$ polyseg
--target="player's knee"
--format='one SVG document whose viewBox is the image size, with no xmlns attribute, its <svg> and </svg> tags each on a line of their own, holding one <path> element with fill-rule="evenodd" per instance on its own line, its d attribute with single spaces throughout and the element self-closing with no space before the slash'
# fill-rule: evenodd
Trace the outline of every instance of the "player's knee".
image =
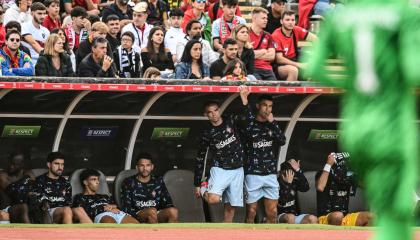
<svg viewBox="0 0 420 240">
<path fill-rule="evenodd" d="M 333 212 L 328 215 L 328 223 L 331 225 L 341 225 L 342 221 L 344 217 L 344 216 L 342 212 L 335 211 L 337 212 Z"/>
<path fill-rule="evenodd" d="M 100 221 L 100 223 L 116 223 L 115 219 L 109 216 L 103 216 Z"/>
<path fill-rule="evenodd" d="M 312 215 L 307 215 L 302 219 L 301 224 L 314 224 L 318 223 L 318 218 L 316 216 Z"/>
<path fill-rule="evenodd" d="M 373 219 L 373 214 L 369 212 L 361 212 L 357 218 L 356 225 L 359 226 L 365 226 L 370 225 Z"/>
<path fill-rule="evenodd" d="M 155 208 L 150 208 L 148 209 L 147 210 L 146 217 L 146 221 L 149 223 L 158 223 L 158 218 L 157 209 Z"/>
<path fill-rule="evenodd" d="M 0 220 L 3 221 L 8 221 L 9 219 L 9 214 L 3 211 L 0 211 Z"/>
<path fill-rule="evenodd" d="M 208 194 L 208 203 L 211 204 L 215 204 L 220 203 L 220 196 L 215 194 Z"/>
<path fill-rule="evenodd" d="M 295 215 L 293 214 L 285 214 L 284 217 L 284 223 L 293 224 L 295 223 Z"/>
<path fill-rule="evenodd" d="M 297 76 L 299 72 L 299 69 L 297 67 L 290 65 L 289 66 L 288 64 L 287 69 L 288 74 L 290 74 L 294 76 Z"/>
<path fill-rule="evenodd" d="M 169 219 L 172 220 L 177 220 L 178 218 L 178 209 L 177 209 L 173 207 L 168 209 Z"/>
</svg>

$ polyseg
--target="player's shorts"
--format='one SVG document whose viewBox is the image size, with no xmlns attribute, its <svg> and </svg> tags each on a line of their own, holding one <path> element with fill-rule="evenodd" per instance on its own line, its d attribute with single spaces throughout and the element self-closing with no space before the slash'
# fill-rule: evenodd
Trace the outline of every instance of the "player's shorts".
<svg viewBox="0 0 420 240">
<path fill-rule="evenodd" d="M 120 213 L 115 213 L 107 211 L 102 213 L 101 213 L 95 216 L 94 223 L 100 223 L 101 219 L 105 216 L 108 216 L 112 218 L 116 221 L 117 224 L 121 224 L 122 221 L 127 214 L 125 212 L 121 211 L 118 212 Z"/>
<path fill-rule="evenodd" d="M 276 174 L 264 175 L 264 176 L 248 174 L 245 178 L 246 198 L 246 204 L 256 203 L 260 199 L 264 197 L 265 198 L 273 200 L 278 200 L 279 196 L 279 185 Z"/>
<path fill-rule="evenodd" d="M 244 176 L 244 172 L 242 167 L 236 169 L 228 170 L 217 167 L 212 167 L 210 170 L 210 178 L 208 182 L 208 193 L 215 194 L 222 196 L 223 203 L 228 203 L 232 206 L 243 207 L 243 190 Z"/>
<path fill-rule="evenodd" d="M 295 224 L 301 224 L 302 221 L 305 216 L 310 215 L 308 214 L 302 214 L 295 216 Z M 280 215 L 279 213 L 277 220 L 278 218 L 278 222 L 280 222 L 281 217 L 287 213 L 281 213 Z"/>
<path fill-rule="evenodd" d="M 349 213 L 344 217 L 342 221 L 341 226 L 356 226 L 356 222 L 358 217 L 360 213 L 361 212 L 358 212 L 354 213 Z M 319 224 L 328 224 L 328 219 L 329 213 L 328 215 L 320 216 L 318 219 Z"/>
</svg>

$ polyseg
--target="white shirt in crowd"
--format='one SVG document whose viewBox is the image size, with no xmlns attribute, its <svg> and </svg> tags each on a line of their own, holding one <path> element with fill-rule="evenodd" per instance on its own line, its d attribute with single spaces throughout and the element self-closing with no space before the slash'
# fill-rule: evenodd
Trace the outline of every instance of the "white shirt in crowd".
<svg viewBox="0 0 420 240">
<path fill-rule="evenodd" d="M 219 58 L 219 53 L 215 52 L 212 48 L 210 44 L 207 40 L 200 38 L 199 40 L 202 44 L 202 58 L 204 63 L 210 67 L 211 64 Z M 181 59 L 186 45 L 190 39 L 189 36 L 185 35 L 178 43 L 176 49 L 177 62 L 180 62 Z"/>
<path fill-rule="evenodd" d="M 166 32 L 165 37 L 164 43 L 166 48 L 170 49 L 171 54 L 174 55 L 176 54 L 177 43 L 183 39 L 185 35 L 182 28 L 169 27 L 171 28 Z M 179 58 L 181 57 L 180 55 Z"/>
<path fill-rule="evenodd" d="M 24 37 L 31 34 L 35 41 L 36 41 L 42 46 L 40 47 L 44 47 L 46 40 L 50 34 L 49 30 L 41 25 L 40 28 L 36 28 L 33 24 L 32 20 L 31 22 L 24 23 L 22 26 L 22 37 Z M 31 55 L 33 65 L 35 66 L 39 56 L 39 53 L 38 53 L 33 49 L 31 45 L 24 41 L 22 41 L 22 43 L 25 47 L 29 48 Z"/>
<path fill-rule="evenodd" d="M 32 18 L 30 9 L 29 8 L 27 12 L 20 12 L 20 11 L 19 7 L 15 4 L 14 4 L 8 8 L 4 14 L 4 15 L 3 25 L 5 26 L 8 22 L 13 21 L 17 21 L 22 25 L 25 23 L 33 21 L 32 20 Z"/>
<path fill-rule="evenodd" d="M 140 52 L 141 48 L 145 48 L 147 46 L 148 38 L 150 31 L 153 27 L 154 26 L 146 23 L 145 24 L 145 28 L 143 33 L 140 29 L 139 29 L 132 23 L 130 23 L 123 27 L 122 31 L 120 32 L 123 33 L 129 31 L 133 33 L 135 38 L 134 45 L 133 43 L 133 48 L 136 52 Z"/>
</svg>

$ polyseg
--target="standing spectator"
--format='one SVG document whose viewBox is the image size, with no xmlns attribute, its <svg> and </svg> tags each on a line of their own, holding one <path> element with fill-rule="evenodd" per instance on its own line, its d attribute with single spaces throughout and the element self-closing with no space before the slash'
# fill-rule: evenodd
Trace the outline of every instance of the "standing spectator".
<svg viewBox="0 0 420 240">
<path fill-rule="evenodd" d="M 6 45 L 0 51 L 0 56 L 2 75 L 7 76 L 34 76 L 34 70 L 33 66 L 32 61 L 28 54 L 25 53 L 19 49 L 20 44 L 21 40 L 21 34 L 15 30 L 10 30 L 6 35 Z"/>
<path fill-rule="evenodd" d="M 74 51 L 72 52 L 77 52 L 80 43 L 88 38 L 91 28 L 91 24 L 89 20 L 86 18 L 88 17 L 87 13 L 85 9 L 81 7 L 76 7 L 71 10 L 71 18 L 72 20 L 70 24 L 68 24 L 65 28 L 65 32 L 69 43 L 69 47 Z"/>
<path fill-rule="evenodd" d="M 48 172 L 36 178 L 33 191 L 36 193 L 39 202 L 43 201 L 47 201 L 49 205 L 49 209 L 48 211 L 53 223 L 71 224 L 73 216 L 71 208 L 72 196 L 72 191 L 71 186 L 69 181 L 65 179 L 62 175 L 64 170 L 64 164 L 65 158 L 63 154 L 59 152 L 51 152 L 47 157 Z"/>
<path fill-rule="evenodd" d="M 3 46 L 5 41 L 5 34 L 6 36 L 5 25 L 3 24 L 4 14 L 4 10 L 2 6 L 0 4 L 0 46 Z"/>
<path fill-rule="evenodd" d="M 235 80 L 246 81 L 248 80 L 247 75 L 246 69 L 244 64 L 240 59 L 236 58 L 232 60 L 231 60 L 227 63 L 225 68 L 224 71 L 224 77 L 220 80 Z"/>
<path fill-rule="evenodd" d="M 236 41 L 230 38 L 229 38 L 224 42 L 223 49 L 223 56 L 214 62 L 212 64 L 210 68 L 210 77 L 214 80 L 220 80 L 224 75 L 224 71 L 228 62 L 233 59 L 237 58 L 238 46 Z"/>
<path fill-rule="evenodd" d="M 302 214 L 298 212 L 297 201 L 297 196 L 298 192 L 307 192 L 309 189 L 309 183 L 304 175 L 300 165 L 300 161 L 296 161 L 295 159 L 290 159 L 290 160 L 281 164 L 280 176 L 278 180 L 280 185 L 279 199 L 277 208 L 278 216 L 278 223 L 299 224 L 316 224 L 318 220 L 316 216 L 309 214 Z"/>
<path fill-rule="evenodd" d="M 250 80 L 256 80 L 254 76 L 249 76 L 253 74 L 254 70 L 255 55 L 254 52 L 252 43 L 250 42 L 249 27 L 243 24 L 238 24 L 232 31 L 232 36 L 231 34 L 232 39 L 236 40 L 238 47 L 238 52 L 237 57 L 243 62 L 246 67 L 246 71 L 248 75 L 248 78 L 250 78 Z"/>
<path fill-rule="evenodd" d="M 274 40 L 277 44 L 276 63 L 280 65 L 276 68 L 280 79 L 285 79 L 288 81 L 297 81 L 299 74 L 299 69 L 303 68 L 303 64 L 299 62 L 298 48 L 297 43 L 303 40 L 312 41 L 316 40 L 316 36 L 305 29 L 304 29 L 295 25 L 295 13 L 292 11 L 286 11 L 282 13 L 281 23 L 281 27 L 274 31 L 272 36 Z"/>
<path fill-rule="evenodd" d="M 209 77 L 210 74 L 208 65 L 204 64 L 202 58 L 202 45 L 200 41 L 195 39 L 191 39 L 187 44 L 181 58 L 181 62 L 176 65 L 175 78 L 178 79 L 198 79 L 211 80 Z"/>
<path fill-rule="evenodd" d="M 212 43 L 212 26 L 211 21 L 208 15 L 205 11 L 206 0 L 191 0 L 192 2 L 192 9 L 187 10 L 184 15 L 184 19 L 182 24 L 181 26 L 186 34 L 188 34 L 186 28 L 187 24 L 192 20 L 198 20 L 201 24 L 202 28 L 201 30 L 202 38 L 206 40 L 210 43 Z"/>
<path fill-rule="evenodd" d="M 142 49 L 141 54 L 142 61 L 143 65 L 143 73 L 148 67 L 153 66 L 157 68 L 161 71 L 174 70 L 174 64 L 172 60 L 172 56 L 170 50 L 167 48 L 165 48 L 164 41 L 164 32 L 163 28 L 159 27 L 153 27 L 149 35 L 147 47 Z"/>
<path fill-rule="evenodd" d="M 150 31 L 153 27 L 153 26 L 146 23 L 147 15 L 148 17 L 147 10 L 147 3 L 145 2 L 141 2 L 136 4 L 136 5 L 133 9 L 133 22 L 127 25 L 122 29 L 122 33 L 128 31 L 132 32 L 133 33 L 135 37 L 134 48 L 139 51 L 143 48 L 147 46 L 147 43 Z"/>
<path fill-rule="evenodd" d="M 47 0 L 45 1 L 45 5 L 47 8 L 47 15 L 45 18 L 45 19 L 42 24 L 45 27 L 50 31 L 56 28 L 61 28 L 61 25 L 59 11 L 60 10 L 59 5 L 60 4 L 59 0 Z"/>
<path fill-rule="evenodd" d="M 89 15 L 93 15 L 97 16 L 101 13 L 100 12 L 98 9 L 98 3 L 101 1 L 97 0 L 73 0 L 73 5 L 74 7 L 79 6 L 85 9 Z"/>
<path fill-rule="evenodd" d="M 64 42 L 62 38 L 57 34 L 51 34 L 46 41 L 44 50 L 41 53 L 37 63 L 35 67 L 35 76 L 44 76 L 67 77 L 73 77 L 74 73 L 70 57 L 64 50 Z"/>
<path fill-rule="evenodd" d="M 281 26 L 280 20 L 281 20 L 282 13 L 286 10 L 286 6 L 287 0 L 273 0 L 270 7 L 268 7 L 268 22 L 264 30 L 271 34 L 278 28 Z"/>
<path fill-rule="evenodd" d="M 141 58 L 139 53 L 134 51 L 133 44 L 135 39 L 134 35 L 130 32 L 124 32 L 121 37 L 122 44 L 114 51 L 114 57 L 117 73 L 120 77 L 125 78 L 137 78 L 141 76 L 141 70 L 140 66 Z"/>
<path fill-rule="evenodd" d="M 162 177 L 157 177 L 152 174 L 154 166 L 151 155 L 147 153 L 141 153 L 137 160 L 136 168 L 138 173 L 131 177 L 125 179 L 122 184 L 122 207 L 125 212 L 130 214 L 138 219 L 141 223 L 151 223 L 166 222 L 173 223 L 178 221 L 178 212 L 173 203 Z"/>
<path fill-rule="evenodd" d="M 201 30 L 202 32 L 201 23 L 197 20 L 192 20 L 186 25 L 187 34 L 177 43 L 176 54 L 179 63 L 181 57 L 183 54 L 185 46 L 189 41 L 193 39 L 197 39 L 201 42 L 202 46 L 202 54 L 203 62 L 208 66 L 209 66 L 215 61 L 219 58 L 219 54 L 213 50 L 210 43 L 206 40 L 201 38 Z"/>
<path fill-rule="evenodd" d="M 165 29 L 169 29 L 168 14 L 169 9 L 167 3 L 163 0 L 146 0 L 145 2 L 149 3 L 148 4 L 148 15 L 147 22 L 152 25 L 155 26 L 161 26 Z"/>
<path fill-rule="evenodd" d="M 120 21 L 117 15 L 109 15 L 105 20 L 106 25 L 107 23 L 108 28 L 108 32 L 106 36 L 106 38 L 111 48 L 111 49 L 115 49 L 119 46 L 121 45 L 120 26 Z"/>
<path fill-rule="evenodd" d="M 78 69 L 79 75 L 81 77 L 99 77 L 103 78 L 106 77 L 110 77 L 115 78 L 116 76 L 114 69 L 113 63 L 113 59 L 107 55 L 107 41 L 104 37 L 99 37 L 94 39 L 92 46 L 92 53 L 90 53 L 82 60 Z"/>
<path fill-rule="evenodd" d="M 108 7 L 104 8 L 103 12 L 102 13 L 102 19 L 106 19 L 111 15 L 117 15 L 120 21 L 120 27 L 121 29 L 126 25 L 132 22 L 133 15 L 133 11 L 131 7 L 129 6 L 128 5 L 129 0 L 115 0 L 115 3 L 113 3 Z"/>
<path fill-rule="evenodd" d="M 15 0 L 16 4 L 12 5 L 9 9 L 7 9 L 4 15 L 4 17 L 3 24 L 7 24 L 10 21 L 17 21 L 22 25 L 27 22 L 31 22 L 32 18 L 31 13 L 32 0 Z"/>
<path fill-rule="evenodd" d="M 38 59 L 39 54 L 44 47 L 45 42 L 49 35 L 50 34 L 48 29 L 41 25 L 46 17 L 46 8 L 43 4 L 39 2 L 35 2 L 31 7 L 31 14 L 33 18 L 31 22 L 27 22 L 22 25 L 22 35 L 24 40 L 23 45 L 29 48 L 31 52 L 32 62 L 35 66 Z"/>
<path fill-rule="evenodd" d="M 18 31 L 21 35 L 21 25 L 16 21 L 11 21 L 7 23 L 5 27 L 6 35 L 9 31 L 13 30 L 15 30 Z M 30 54 L 30 50 L 26 47 L 21 44 L 20 43 L 19 50 L 20 50 L 27 54 L 28 54 L 29 58 L 31 56 Z"/>
<path fill-rule="evenodd" d="M 274 73 L 272 69 L 271 63 L 275 58 L 275 43 L 270 33 L 263 31 L 267 24 L 267 16 L 268 12 L 265 8 L 257 7 L 252 10 L 252 22 L 251 26 L 250 39 L 253 44 L 254 52 L 255 56 L 254 69 L 254 76 L 259 80 L 275 80 L 276 78 Z"/>
<path fill-rule="evenodd" d="M 51 31 L 51 34 L 56 33 L 54 34 L 58 34 L 61 39 L 63 40 L 64 44 L 64 50 L 69 56 L 71 60 L 73 72 L 76 72 L 76 68 L 75 55 L 73 51 L 70 47 L 68 41 L 68 39 L 65 33 L 65 30 L 61 28 L 59 29 L 56 28 Z"/>
<path fill-rule="evenodd" d="M 208 9 L 208 14 L 211 20 L 211 21 L 215 21 L 217 19 L 222 17 L 223 13 L 222 7 L 219 6 L 223 6 L 222 0 L 216 0 L 216 2 L 215 3 L 211 3 Z M 242 16 L 241 13 L 239 5 L 236 7 L 235 14 L 237 16 Z"/>
<path fill-rule="evenodd" d="M 185 35 L 181 27 L 180 27 L 183 21 L 183 19 L 184 13 L 178 8 L 171 10 L 170 15 L 170 27 L 168 31 L 166 32 L 164 42 L 166 47 L 170 49 L 172 56 L 173 61 L 176 62 L 177 58 L 176 53 L 177 43 L 181 41 L 181 40 Z"/>
<path fill-rule="evenodd" d="M 219 52 L 219 53 L 223 52 L 223 44 L 225 40 L 231 36 L 231 30 L 235 28 L 239 24 L 246 24 L 246 20 L 243 18 L 235 15 L 235 11 L 238 4 L 238 0 L 222 0 L 223 8 L 222 6 L 223 12 L 223 16 L 217 19 L 213 22 L 212 33 L 214 50 Z"/>
</svg>

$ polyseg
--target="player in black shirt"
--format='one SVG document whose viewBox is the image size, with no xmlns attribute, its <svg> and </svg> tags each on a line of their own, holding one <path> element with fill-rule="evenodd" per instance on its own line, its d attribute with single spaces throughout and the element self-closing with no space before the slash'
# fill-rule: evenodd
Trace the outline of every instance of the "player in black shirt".
<svg viewBox="0 0 420 240">
<path fill-rule="evenodd" d="M 33 191 L 37 196 L 39 202 L 47 201 L 49 206 L 49 213 L 52 220 L 55 223 L 71 224 L 73 216 L 71 208 L 72 194 L 71 186 L 69 181 L 65 179 L 62 175 L 64 168 L 64 155 L 59 152 L 51 152 L 47 157 L 48 174 L 47 173 L 36 178 L 34 185 Z"/>
<path fill-rule="evenodd" d="M 136 167 L 138 174 L 125 179 L 122 184 L 122 209 L 126 212 L 137 218 L 141 222 L 153 223 L 168 222 L 172 223 L 178 221 L 178 212 L 173 203 L 162 177 L 158 177 L 151 174 L 154 168 L 152 161 L 151 155 L 147 153 L 141 153 L 137 158 L 137 163 Z"/>
<path fill-rule="evenodd" d="M 273 103 L 273 98 L 269 95 L 260 95 L 256 104 L 257 110 L 257 115 L 248 114 L 246 126 L 243 130 L 247 158 L 245 169 L 245 188 L 247 192 L 247 212 L 246 223 L 254 223 L 258 200 L 264 197 L 264 202 L 266 218 L 267 223 L 276 223 L 277 219 L 277 207 L 279 195 L 279 184 L 277 180 L 277 159 L 274 152 L 279 150 L 274 146 L 279 145 L 281 146 L 285 144 L 286 139 L 278 124 L 274 119 L 272 111 Z M 249 95 L 248 88 L 244 87 L 248 93 L 243 100 L 243 104 L 248 106 L 248 112 L 251 112 L 247 97 Z"/>
<path fill-rule="evenodd" d="M 368 226 L 372 218 L 372 214 L 368 212 L 349 213 L 348 208 L 350 196 L 354 196 L 356 187 L 355 180 L 353 174 L 347 166 L 347 162 L 350 156 L 349 152 L 343 152 L 339 153 L 331 153 L 328 157 L 323 171 L 319 171 L 316 176 L 317 200 L 317 206 L 319 221 L 320 224 L 324 224 L 350 226 Z"/>
<path fill-rule="evenodd" d="M 281 164 L 280 178 L 278 180 L 280 184 L 280 188 L 278 206 L 277 210 L 279 215 L 278 216 L 278 223 L 301 224 L 314 224 L 318 221 L 317 217 L 309 214 L 300 214 L 297 208 L 296 201 L 297 203 L 297 192 L 307 192 L 309 189 L 309 184 L 300 167 L 300 161 L 296 161 L 294 158 L 288 161 Z"/>
<path fill-rule="evenodd" d="M 92 222 L 99 223 L 116 223 L 120 224 L 129 223 L 139 223 L 135 218 L 124 212 L 119 210 L 116 204 L 112 202 L 110 195 L 98 194 L 96 192 L 98 189 L 100 184 L 99 179 L 100 173 L 93 169 L 86 169 L 81 172 L 80 177 L 80 182 L 84 189 L 83 193 L 78 194 L 74 196 L 73 203 L 73 211 L 78 208 L 83 208 L 87 214 L 91 224 Z"/>
<path fill-rule="evenodd" d="M 241 119 L 237 116 L 221 116 L 219 103 L 214 101 L 209 101 L 204 106 L 204 114 L 209 120 L 208 126 L 203 132 L 196 160 L 196 164 L 194 180 L 194 184 L 196 187 L 195 194 L 197 198 L 202 196 L 209 204 L 217 204 L 223 199 L 225 205 L 224 210 L 224 222 L 232 222 L 234 215 L 235 207 L 243 207 L 243 181 L 244 177 L 243 164 L 245 154 L 240 137 L 240 131 L 238 125 Z M 210 169 L 210 177 L 208 181 L 208 190 L 205 186 L 200 190 L 200 183 L 205 181 L 203 172 L 207 165 Z M 241 96 L 246 92 L 241 91 Z"/>
</svg>

